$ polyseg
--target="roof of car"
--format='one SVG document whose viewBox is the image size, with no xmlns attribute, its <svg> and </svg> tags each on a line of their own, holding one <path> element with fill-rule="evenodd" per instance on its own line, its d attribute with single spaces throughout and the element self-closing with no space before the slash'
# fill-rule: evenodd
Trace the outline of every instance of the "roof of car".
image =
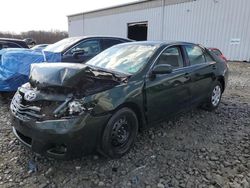
<svg viewBox="0 0 250 188">
<path fill-rule="evenodd" d="M 218 50 L 221 51 L 217 48 L 213 47 L 209 47 L 206 49 L 213 50 Z"/>
<path fill-rule="evenodd" d="M 78 40 L 76 39 L 81 40 L 89 38 L 115 38 L 120 39 L 133 41 L 130 39 L 117 36 L 112 36 L 106 35 L 108 36 L 102 35 L 87 35 L 89 36 L 84 36 L 70 37 L 68 38 L 76 38 L 74 39 Z"/>
<path fill-rule="evenodd" d="M 0 38 L 0 41 L 7 42 L 12 42 L 17 44 L 24 48 L 28 48 L 28 46 L 25 41 L 24 41 L 20 39 L 6 38 Z"/>
<path fill-rule="evenodd" d="M 24 41 L 20 39 L 8 38 L 0 38 L 1 41 L 9 41 L 13 42 L 17 41 L 22 42 L 20 41 L 24 42 Z"/>
<path fill-rule="evenodd" d="M 157 45 L 161 46 L 168 45 L 176 45 L 174 44 L 181 45 L 194 45 L 194 43 L 185 42 L 179 41 L 137 41 L 129 44 L 134 44 L 149 45 Z M 121 44 L 119 45 L 125 45 L 123 44 L 125 43 Z"/>
</svg>

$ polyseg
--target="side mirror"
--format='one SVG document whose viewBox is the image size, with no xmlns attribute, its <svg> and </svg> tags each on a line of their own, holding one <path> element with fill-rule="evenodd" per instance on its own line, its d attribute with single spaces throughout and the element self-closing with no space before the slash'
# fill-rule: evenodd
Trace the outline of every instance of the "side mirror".
<svg viewBox="0 0 250 188">
<path fill-rule="evenodd" d="M 161 65 L 157 65 L 153 68 L 152 73 L 153 75 L 162 74 L 167 74 L 172 73 L 173 69 L 173 67 L 171 65 L 167 64 L 159 64 Z"/>
<path fill-rule="evenodd" d="M 73 56 L 74 58 L 78 58 L 78 56 L 86 54 L 85 53 L 85 51 L 83 50 L 75 50 L 77 51 L 73 52 Z"/>
</svg>

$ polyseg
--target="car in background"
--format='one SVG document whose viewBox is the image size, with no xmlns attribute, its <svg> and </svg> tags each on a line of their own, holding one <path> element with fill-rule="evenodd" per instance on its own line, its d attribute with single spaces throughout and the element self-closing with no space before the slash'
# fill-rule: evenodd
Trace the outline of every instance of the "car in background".
<svg viewBox="0 0 250 188">
<path fill-rule="evenodd" d="M 208 50 L 212 52 L 220 58 L 224 60 L 225 61 L 227 61 L 227 59 L 223 54 L 218 48 L 208 48 Z"/>
<path fill-rule="evenodd" d="M 61 63 L 50 64 L 46 63 L 32 65 L 29 82 L 19 88 L 11 102 L 13 132 L 22 143 L 36 152 L 51 157 L 65 159 L 97 151 L 111 158 L 119 158 L 129 151 L 135 141 L 139 129 L 159 124 L 163 120 L 193 106 L 201 106 L 211 111 L 219 106 L 223 92 L 227 84 L 228 76 L 227 64 L 203 47 L 192 43 L 178 42 L 148 42 L 135 42 L 116 45 L 100 53 L 85 64 Z"/>
<path fill-rule="evenodd" d="M 83 37 L 76 37 L 66 38 L 53 44 L 49 45 L 41 51 L 27 49 L 17 50 L 19 49 L 11 50 L 9 49 L 1 51 L 0 56 L 2 57 L 0 60 L 0 92 L 7 91 L 5 92 L 16 91 L 18 87 L 27 82 L 30 72 L 30 65 L 34 63 L 51 62 L 49 63 L 59 62 L 63 62 L 84 63 L 86 62 L 104 50 L 112 46 L 120 43 L 131 42 L 131 40 L 123 38 L 116 37 L 94 36 L 87 36 Z"/>
<path fill-rule="evenodd" d="M 29 47 L 32 47 L 36 45 L 36 41 L 34 39 L 30 38 L 23 39 L 24 43 L 25 41 L 26 43 Z"/>
<path fill-rule="evenodd" d="M 114 45 L 126 42 L 131 42 L 132 40 L 124 38 L 115 37 L 95 36 L 87 36 L 85 37 L 73 37 L 64 39 L 56 43 L 47 46 L 43 51 L 47 52 L 51 52 L 60 54 L 61 58 L 61 62 L 68 62 L 83 63 L 87 61 L 95 56 L 104 50 Z"/>
<path fill-rule="evenodd" d="M 30 49 L 35 50 L 42 50 L 46 48 L 49 44 L 39 44 L 34 46 Z"/>
<path fill-rule="evenodd" d="M 27 44 L 22 40 L 16 39 L 4 38 L 0 38 L 0 50 L 8 48 L 29 48 Z"/>
</svg>

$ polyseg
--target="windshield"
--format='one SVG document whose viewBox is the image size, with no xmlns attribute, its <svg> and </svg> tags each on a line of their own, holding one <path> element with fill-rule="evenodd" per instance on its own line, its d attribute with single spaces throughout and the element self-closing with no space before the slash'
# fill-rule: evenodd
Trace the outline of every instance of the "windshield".
<svg viewBox="0 0 250 188">
<path fill-rule="evenodd" d="M 155 45 L 143 44 L 127 44 L 125 45 L 118 45 L 110 48 L 104 51 L 86 63 L 88 65 L 105 69 L 119 72 L 127 74 L 134 74 L 140 70 L 148 61 L 151 56 L 152 56 L 154 52 L 154 51 L 159 47 Z"/>
<path fill-rule="evenodd" d="M 54 52 L 56 53 L 61 52 L 68 48 L 68 47 L 72 45 L 78 41 L 79 41 L 79 38 L 67 38 L 62 40 L 61 40 L 53 44 L 48 45 L 44 50 L 45 51 Z"/>
</svg>

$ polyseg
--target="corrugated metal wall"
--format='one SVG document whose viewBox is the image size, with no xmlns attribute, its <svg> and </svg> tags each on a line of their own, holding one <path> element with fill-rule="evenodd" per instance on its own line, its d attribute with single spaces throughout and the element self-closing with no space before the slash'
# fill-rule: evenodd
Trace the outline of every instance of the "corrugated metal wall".
<svg viewBox="0 0 250 188">
<path fill-rule="evenodd" d="M 179 40 L 199 43 L 209 47 L 218 47 L 224 52 L 225 56 L 232 60 L 250 60 L 250 0 L 200 0 L 192 2 L 168 6 L 165 7 L 164 26 L 164 39 Z M 237 39 L 237 42 L 232 41 Z"/>
<path fill-rule="evenodd" d="M 169 0 L 156 0 L 142 3 L 140 8 L 138 4 L 125 7 L 119 12 L 116 8 L 98 12 L 79 15 L 69 17 L 69 36 L 88 35 L 111 35 L 127 37 L 127 24 L 133 22 L 148 21 L 148 40 L 171 40 L 186 41 L 200 43 L 208 47 L 219 47 L 230 60 L 245 60 L 250 61 L 250 0 L 199 0 L 183 3 L 174 4 L 162 6 L 164 2 L 168 4 Z M 135 10 L 130 6 L 134 7 Z"/>
<path fill-rule="evenodd" d="M 85 15 L 81 14 L 83 15 L 78 15 L 70 18 L 68 21 L 69 36 L 79 36 L 84 35 L 84 30 L 83 32 L 84 24 L 83 26 L 84 21 L 84 17 L 83 16 Z"/>
<path fill-rule="evenodd" d="M 114 15 L 110 15 L 94 18 L 92 18 L 84 19 L 84 34 L 87 35 L 96 35 L 100 34 L 105 35 L 111 35 L 118 36 L 127 37 L 127 24 L 130 23 L 137 22 L 148 21 L 148 39 L 159 40 L 161 39 L 161 28 L 159 23 L 157 20 L 162 17 L 162 14 L 161 7 L 156 8 L 142 10 L 139 10 L 135 12 L 133 11 L 120 14 L 116 14 L 114 19 Z"/>
</svg>

